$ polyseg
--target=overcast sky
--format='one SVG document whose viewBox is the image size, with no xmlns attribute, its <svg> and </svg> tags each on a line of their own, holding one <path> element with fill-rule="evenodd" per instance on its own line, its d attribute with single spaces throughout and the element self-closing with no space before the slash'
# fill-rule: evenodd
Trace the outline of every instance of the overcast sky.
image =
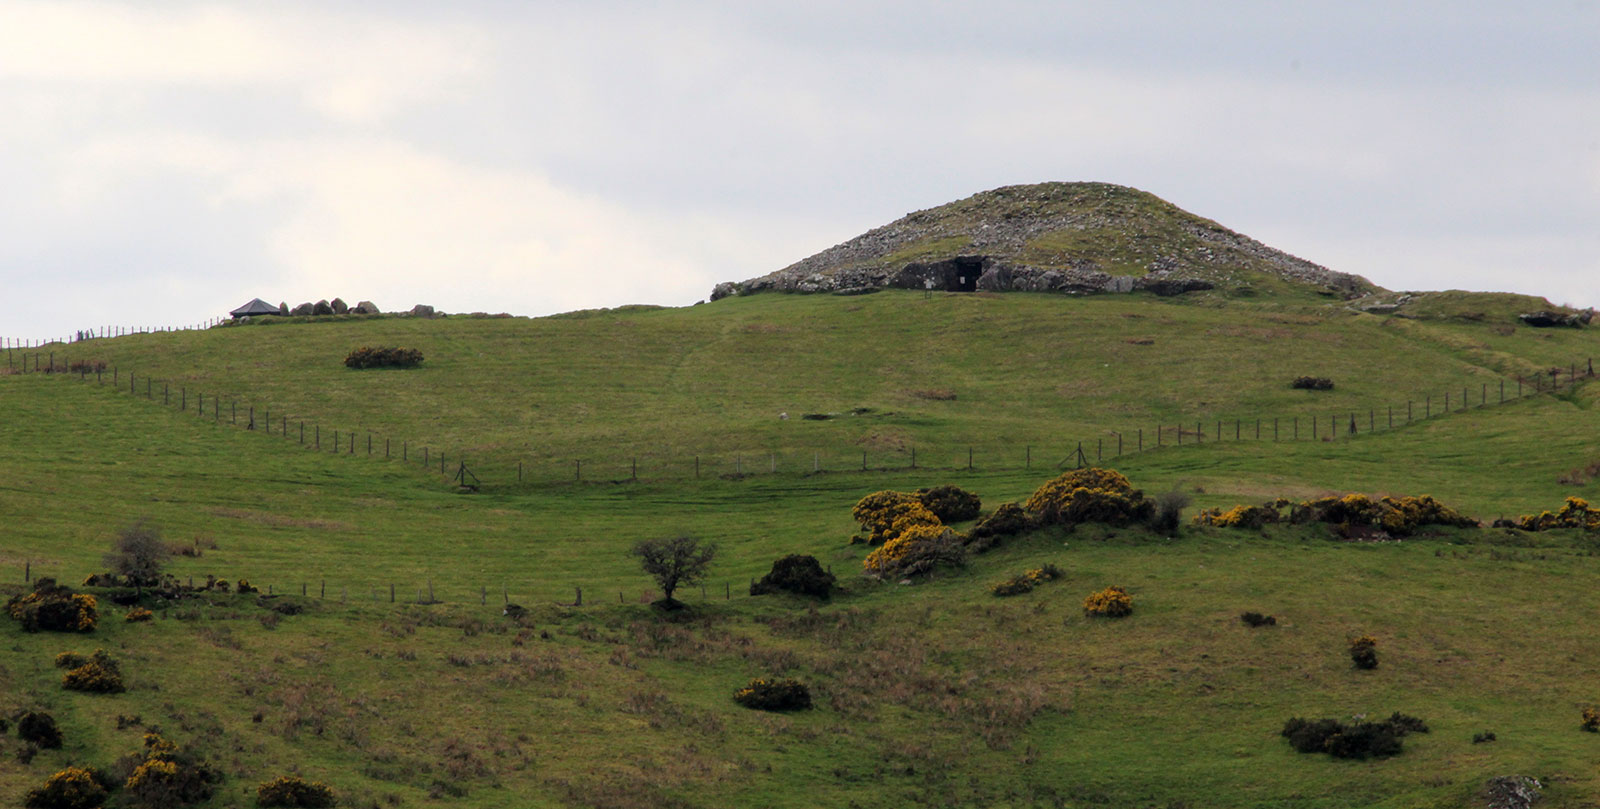
<svg viewBox="0 0 1600 809">
<path fill-rule="evenodd" d="M 181 325 L 211 318 L 247 301 L 372 300 L 387 311 L 425 302 L 446 310 L 538 314 L 632 303 L 693 304 L 717 282 L 759 276 L 905 214 L 1005 184 L 1088 179 L 1136 186 L 1278 248 L 1394 289 L 1514 290 L 1600 306 L 1600 4 L 1583 0 L 1513 3 L 827 2 L 407 2 L 139 3 L 0 0 L 0 337 L 53 337 L 100 325 Z"/>
</svg>

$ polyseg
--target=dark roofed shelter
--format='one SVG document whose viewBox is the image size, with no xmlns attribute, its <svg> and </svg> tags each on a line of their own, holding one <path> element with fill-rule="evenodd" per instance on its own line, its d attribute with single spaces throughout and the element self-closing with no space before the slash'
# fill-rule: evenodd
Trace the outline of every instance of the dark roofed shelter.
<svg viewBox="0 0 1600 809">
<path fill-rule="evenodd" d="M 280 315 L 279 307 L 267 303 L 259 298 L 255 298 L 244 305 L 233 310 L 229 313 L 231 317 L 237 318 L 245 316 L 274 315 Z"/>
</svg>

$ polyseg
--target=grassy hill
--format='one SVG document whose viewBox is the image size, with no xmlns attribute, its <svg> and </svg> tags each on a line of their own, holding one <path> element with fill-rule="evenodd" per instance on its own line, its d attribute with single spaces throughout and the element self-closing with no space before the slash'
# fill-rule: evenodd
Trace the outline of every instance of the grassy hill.
<svg viewBox="0 0 1600 809">
<path fill-rule="evenodd" d="M 1498 402 L 1499 382 L 1584 363 L 1597 343 L 1584 331 L 1517 327 L 1511 303 L 1489 295 L 1465 304 L 1423 298 L 1410 306 L 1433 306 L 1424 319 L 1369 315 L 1335 304 L 1288 299 L 1249 304 L 1206 295 L 1180 302 L 1140 295 L 1077 299 L 1041 294 L 935 295 L 889 291 L 859 298 L 775 295 L 730 299 L 686 309 L 633 309 L 534 319 L 469 318 L 278 322 L 176 334 L 140 335 L 61 349 L 64 357 L 102 360 L 159 400 L 166 385 L 173 408 L 183 387 L 191 411 L 199 394 L 267 415 L 298 442 L 300 421 L 326 435 L 355 433 L 363 456 L 368 433 L 399 455 L 403 444 L 468 459 L 490 485 L 514 484 L 519 461 L 527 481 L 571 480 L 581 460 L 593 479 L 643 478 L 690 478 L 698 455 L 704 475 L 756 471 L 860 468 L 863 450 L 870 467 L 909 465 L 913 447 L 922 466 L 965 466 L 969 447 L 981 467 L 1024 465 L 1030 448 L 1053 464 L 1082 442 L 1135 446 L 1141 429 L 1149 441 L 1176 442 L 1176 426 L 1261 419 L 1300 419 L 1309 439 L 1311 419 L 1415 403 L 1416 414 L 1431 395 L 1435 412 L 1465 387 L 1475 403 L 1488 384 Z M 420 369 L 351 372 L 339 363 L 350 350 L 366 344 L 417 347 L 428 358 Z M 1333 392 L 1291 391 L 1289 381 L 1301 374 L 1332 378 Z"/>
<path fill-rule="evenodd" d="M 177 576 L 246 578 L 307 608 L 285 617 L 237 594 L 159 605 L 155 622 L 128 625 L 108 602 L 94 635 L 27 634 L 0 622 L 0 709 L 48 708 L 63 726 L 67 744 L 21 764 L 14 735 L 0 764 L 0 800 L 10 804 L 66 763 L 112 764 L 150 725 L 217 764 L 229 777 L 208 806 L 254 806 L 254 784 L 291 771 L 330 782 L 351 806 L 1469 806 L 1485 778 L 1515 772 L 1542 777 L 1549 806 L 1588 806 L 1596 736 L 1578 730 L 1579 708 L 1600 699 L 1586 673 L 1600 660 L 1589 636 L 1596 543 L 1586 536 L 1453 528 L 1399 543 L 1340 543 L 1323 528 L 1185 529 L 1177 538 L 1096 526 L 1034 533 L 912 587 L 864 581 L 848 508 L 867 492 L 955 482 L 982 495 L 986 508 L 1028 495 L 1078 443 L 1195 421 L 1209 434 L 1112 462 L 1146 491 L 1187 490 L 1200 507 L 1347 491 L 1432 494 L 1484 520 L 1547 508 L 1596 487 L 1568 476 L 1598 460 L 1590 382 L 1500 405 L 1497 383 L 1583 362 L 1597 344 L 1589 331 L 1520 328 L 1507 315 L 1525 302 L 1496 296 L 1423 295 L 1412 318 L 1364 314 L 1327 301 L 900 294 L 854 297 L 753 296 L 684 309 L 632 309 L 540 319 L 349 319 L 130 337 L 55 350 L 135 373 L 134 392 L 66 375 L 0 374 L 0 575 L 19 592 L 23 569 L 75 583 L 97 569 L 114 533 L 140 517 L 202 553 L 170 564 Z M 465 495 L 419 464 L 322 449 L 231 424 L 231 402 L 311 424 L 463 453 L 487 480 L 482 492 Z M 1276 733 L 1289 716 L 1385 715 L 1397 709 L 1431 723 L 1392 760 L 1353 762 L 1295 754 Z M 722 554 L 688 621 L 666 621 L 645 604 L 652 586 L 625 553 L 632 541 L 682 531 L 719 543 Z M 849 589 L 828 604 L 744 594 L 749 581 L 785 553 L 816 554 Z M 131 690 L 115 697 L 61 692 L 54 654 L 99 648 L 121 658 Z M 794 675 L 814 685 L 817 709 L 788 716 L 745 711 L 729 695 L 753 676 Z M 1317 417 L 1341 424 L 1335 441 L 1215 440 L 1216 421 Z M 352 347 L 390 344 L 421 348 L 428 360 L 414 371 L 353 372 L 339 363 Z M 1136 614 L 1112 623 L 1082 617 L 1081 598 L 1110 583 L 1135 593 Z M 1068 574 L 1024 597 L 995 599 L 987 585 L 1048 561 Z M 223 403 L 203 416 L 144 395 L 144 375 Z M 1388 429 L 1383 409 L 1448 391 L 1458 407 Z M 1343 642 L 1366 631 L 1380 638 L 1380 669 L 1353 671 Z M 1277 614 L 1279 626 L 1250 631 L 1236 617 L 1247 609 Z M 1459 410 L 1459 390 L 1488 387 L 1492 406 Z M 1290 390 L 1301 373 L 1334 378 L 1333 392 Z M 532 608 L 523 627 L 499 616 L 506 598 Z M 582 485 L 566 477 L 576 459 L 595 467 Z M 726 478 L 736 456 L 760 474 Z M 640 482 L 614 482 L 640 457 Z"/>
<path fill-rule="evenodd" d="M 1381 290 L 1363 277 L 1337 272 L 1272 248 L 1139 189 L 1098 182 L 1051 182 L 998 188 L 929 209 L 917 211 L 760 278 L 718 285 L 712 297 L 775 290 L 810 292 L 857 287 L 923 288 L 922 279 L 895 278 L 908 264 L 929 265 L 960 259 L 964 267 L 1004 268 L 1021 276 L 995 276 L 985 289 L 1100 291 L 1115 277 L 1151 280 L 1162 277 L 1196 278 L 1237 297 L 1321 294 L 1343 297 Z M 1032 279 L 1016 286 L 1022 275 Z"/>
</svg>

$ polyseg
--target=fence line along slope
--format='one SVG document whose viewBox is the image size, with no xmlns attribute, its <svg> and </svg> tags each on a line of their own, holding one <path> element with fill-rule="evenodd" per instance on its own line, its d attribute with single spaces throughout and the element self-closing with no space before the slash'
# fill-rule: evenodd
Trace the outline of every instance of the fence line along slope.
<svg viewBox="0 0 1600 809">
<path fill-rule="evenodd" d="M 1584 329 L 1538 330 L 1517 325 L 1504 295 L 1456 300 L 1435 319 L 1405 319 L 1354 312 L 1339 302 L 1205 298 L 1169 300 L 1138 295 L 1085 299 L 1041 294 L 923 294 L 892 291 L 856 298 L 766 295 L 680 309 L 636 308 L 541 318 L 376 318 L 323 323 L 281 323 L 91 341 L 65 349 L 100 362 L 183 384 L 230 402 L 252 403 L 327 428 L 386 436 L 473 459 L 519 460 L 564 479 L 578 461 L 610 464 L 594 478 L 628 478 L 631 458 L 647 468 L 689 465 L 696 454 L 718 459 L 721 475 L 739 458 L 760 470 L 774 453 L 807 468 L 818 449 L 906 462 L 912 446 L 933 465 L 958 465 L 968 446 L 1065 454 L 1077 443 L 1162 424 L 1303 416 L 1366 411 L 1402 391 L 1481 390 L 1503 378 L 1535 378 L 1595 353 L 1596 340 Z M 419 348 L 427 359 L 415 369 L 352 371 L 340 361 L 362 344 Z M 1333 379 L 1332 391 L 1293 391 L 1290 381 L 1303 374 Z"/>
</svg>

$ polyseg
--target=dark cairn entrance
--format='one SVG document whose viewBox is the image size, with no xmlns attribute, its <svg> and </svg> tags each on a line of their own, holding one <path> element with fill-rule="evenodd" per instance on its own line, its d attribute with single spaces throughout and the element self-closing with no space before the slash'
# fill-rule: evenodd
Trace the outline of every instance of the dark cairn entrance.
<svg viewBox="0 0 1600 809">
<path fill-rule="evenodd" d="M 978 288 L 978 281 L 984 270 L 985 256 L 961 256 L 941 261 L 907 264 L 889 285 L 903 288 L 933 290 L 952 292 L 975 292 Z"/>
<path fill-rule="evenodd" d="M 954 258 L 955 272 L 947 275 L 947 290 L 959 292 L 973 292 L 977 290 L 977 281 L 983 270 L 981 258 L 965 257 Z"/>
</svg>

